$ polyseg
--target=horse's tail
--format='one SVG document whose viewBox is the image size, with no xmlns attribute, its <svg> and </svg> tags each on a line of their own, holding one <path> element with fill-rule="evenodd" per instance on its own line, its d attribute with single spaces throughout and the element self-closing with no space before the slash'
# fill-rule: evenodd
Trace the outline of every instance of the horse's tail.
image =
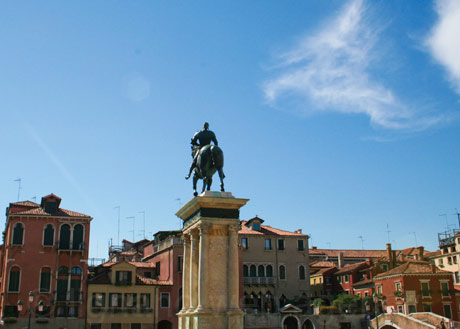
<svg viewBox="0 0 460 329">
<path fill-rule="evenodd" d="M 211 153 L 215 168 L 218 169 L 223 168 L 224 164 L 224 157 L 222 149 L 217 146 L 213 146 L 212 148 L 212 152 Z"/>
</svg>

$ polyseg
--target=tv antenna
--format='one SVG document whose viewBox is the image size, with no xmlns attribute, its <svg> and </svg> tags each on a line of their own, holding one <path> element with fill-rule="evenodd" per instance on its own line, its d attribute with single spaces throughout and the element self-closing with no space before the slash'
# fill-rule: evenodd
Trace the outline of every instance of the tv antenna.
<svg viewBox="0 0 460 329">
<path fill-rule="evenodd" d="M 452 215 L 456 215 L 458 219 L 459 228 L 460 230 L 460 214 L 457 209 L 456 207 L 455 209 L 456 213 Z"/>
<path fill-rule="evenodd" d="M 118 223 L 117 240 L 117 244 L 119 247 L 120 243 L 120 206 L 116 206 L 112 209 L 117 209 L 118 211 Z"/>
<path fill-rule="evenodd" d="M 414 235 L 415 243 L 415 247 L 419 246 L 418 245 L 417 241 L 417 237 L 416 232 L 409 232 L 409 234 L 413 234 Z"/>
<path fill-rule="evenodd" d="M 390 233 L 391 231 L 389 229 L 389 225 L 387 222 L 386 227 L 387 225 L 387 230 L 386 230 L 388 238 L 388 243 L 392 243 L 389 241 L 391 241 L 390 237 Z"/>
<path fill-rule="evenodd" d="M 135 240 L 135 216 L 129 216 L 131 217 L 127 217 L 125 218 L 129 220 L 132 219 L 133 221 L 133 230 L 131 231 L 127 231 L 129 232 L 133 232 L 133 241 L 132 241 L 134 244 Z"/>
<path fill-rule="evenodd" d="M 19 179 L 14 180 L 14 182 L 18 182 L 18 191 L 17 200 L 19 203 L 20 198 L 21 182 L 22 181 L 21 178 L 17 178 Z"/>
<path fill-rule="evenodd" d="M 449 228 L 449 227 L 447 214 L 439 214 L 439 216 L 441 216 L 445 217 L 446 223 L 446 228 L 448 232 Z"/>
<path fill-rule="evenodd" d="M 144 240 L 146 238 L 145 233 L 146 232 L 145 229 L 145 211 L 141 211 L 138 213 L 143 214 L 143 228 L 142 233 L 143 231 L 143 236 Z"/>
<path fill-rule="evenodd" d="M 358 236 L 357 239 L 358 237 L 361 241 L 362 246 L 362 250 L 364 250 L 364 245 L 363 244 L 364 240 L 362 236 Z"/>
</svg>

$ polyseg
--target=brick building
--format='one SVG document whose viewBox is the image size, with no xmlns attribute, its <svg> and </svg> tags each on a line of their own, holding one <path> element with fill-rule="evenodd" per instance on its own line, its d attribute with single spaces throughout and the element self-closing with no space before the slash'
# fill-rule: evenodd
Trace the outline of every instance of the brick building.
<svg viewBox="0 0 460 329">
<path fill-rule="evenodd" d="M 29 201 L 11 203 L 5 212 L 7 217 L 3 243 L 1 247 L 1 260 L 0 309 L 1 317 L 8 322 L 16 322 L 20 323 L 28 317 L 30 311 L 33 322 L 47 322 L 47 328 L 57 328 L 68 322 L 65 326 L 71 328 L 82 327 L 86 314 L 86 293 L 87 265 L 91 216 L 60 208 L 61 199 L 53 193 L 42 198 L 40 204 Z M 18 304 L 22 304 L 22 310 L 19 309 Z M 30 296 L 32 301 L 28 302 Z"/>
<path fill-rule="evenodd" d="M 458 307 L 451 273 L 438 269 L 433 265 L 424 261 L 409 261 L 388 271 L 377 275 L 374 279 L 376 295 L 383 310 L 393 310 L 400 313 L 407 314 L 417 312 L 431 312 L 456 320 L 458 319 Z"/>
</svg>

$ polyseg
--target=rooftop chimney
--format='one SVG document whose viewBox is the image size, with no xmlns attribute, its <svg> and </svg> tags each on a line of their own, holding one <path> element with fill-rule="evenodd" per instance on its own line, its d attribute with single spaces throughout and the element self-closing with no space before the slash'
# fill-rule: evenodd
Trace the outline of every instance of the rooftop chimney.
<svg viewBox="0 0 460 329">
<path fill-rule="evenodd" d="M 424 258 L 424 247 L 422 246 L 420 246 L 416 249 L 418 249 L 418 252 L 419 260 L 423 260 Z"/>
<path fill-rule="evenodd" d="M 344 262 L 344 254 L 343 252 L 339 252 L 338 257 L 338 267 L 339 269 L 343 267 L 345 265 Z"/>
</svg>

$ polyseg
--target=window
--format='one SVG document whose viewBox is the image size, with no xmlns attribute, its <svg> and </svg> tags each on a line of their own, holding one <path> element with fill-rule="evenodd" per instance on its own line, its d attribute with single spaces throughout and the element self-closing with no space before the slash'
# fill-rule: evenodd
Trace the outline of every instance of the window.
<svg viewBox="0 0 460 329">
<path fill-rule="evenodd" d="M 266 270 L 266 276 L 269 277 L 273 277 L 273 269 L 272 265 L 267 265 Z"/>
<path fill-rule="evenodd" d="M 349 275 L 345 275 L 344 278 L 344 282 L 347 283 L 349 282 Z"/>
<path fill-rule="evenodd" d="M 169 308 L 169 304 L 170 300 L 169 301 L 170 296 L 168 292 L 162 292 L 160 295 L 160 304 L 161 308 Z"/>
<path fill-rule="evenodd" d="M 343 276 L 339 276 L 337 277 L 338 283 L 342 283 L 343 280 L 342 277 Z"/>
<path fill-rule="evenodd" d="M 19 292 L 20 274 L 20 268 L 16 266 L 13 266 L 10 270 L 9 279 L 8 292 Z"/>
<path fill-rule="evenodd" d="M 140 308 L 143 309 L 149 309 L 150 307 L 150 294 L 140 294 Z"/>
<path fill-rule="evenodd" d="M 377 293 L 378 295 L 382 295 L 382 287 L 383 286 L 379 285 L 377 287 Z"/>
<path fill-rule="evenodd" d="M 395 290 L 397 291 L 401 291 L 401 282 L 396 282 L 395 285 Z"/>
<path fill-rule="evenodd" d="M 364 294 L 365 297 L 368 297 L 369 295 L 368 291 L 367 293 L 366 291 Z"/>
<path fill-rule="evenodd" d="M 454 272 L 454 277 L 455 283 L 460 283 L 460 276 L 459 272 Z"/>
<path fill-rule="evenodd" d="M 182 273 L 183 261 L 183 256 L 178 256 L 177 258 L 178 264 L 177 266 L 179 274 L 181 271 Z"/>
<path fill-rule="evenodd" d="M 45 267 L 41 269 L 40 278 L 40 293 L 45 293 L 50 292 L 51 280 L 51 272 L 50 268 L 46 267 Z"/>
<path fill-rule="evenodd" d="M 93 293 L 92 296 L 92 307 L 105 307 L 105 293 Z"/>
<path fill-rule="evenodd" d="M 155 276 L 158 277 L 160 276 L 161 272 L 161 261 L 160 263 L 159 261 L 155 263 Z"/>
<path fill-rule="evenodd" d="M 81 293 L 81 278 L 82 270 L 78 267 L 73 267 L 71 271 L 70 284 L 70 300 L 73 301 L 81 301 L 82 298 Z"/>
<path fill-rule="evenodd" d="M 272 250 L 271 239 L 265 239 L 265 250 Z"/>
<path fill-rule="evenodd" d="M 125 293 L 124 300 L 124 306 L 128 308 L 136 308 L 137 300 L 137 294 L 133 293 Z"/>
<path fill-rule="evenodd" d="M 265 269 L 263 265 L 259 265 L 258 268 L 258 277 L 265 277 Z"/>
<path fill-rule="evenodd" d="M 423 311 L 426 312 L 431 312 L 431 305 L 429 304 L 423 304 Z"/>
<path fill-rule="evenodd" d="M 427 282 L 422 282 L 421 287 L 422 285 L 422 296 L 425 297 L 430 297 L 429 283 Z"/>
<path fill-rule="evenodd" d="M 139 323 L 132 323 L 130 328 L 133 329 L 141 329 L 141 324 Z"/>
<path fill-rule="evenodd" d="M 456 252 L 456 250 L 455 246 L 452 246 L 451 249 L 452 254 L 454 252 Z"/>
<path fill-rule="evenodd" d="M 57 210 L 57 202 L 46 202 L 45 205 L 45 212 L 50 213 L 48 214 L 52 214 L 55 213 Z"/>
<path fill-rule="evenodd" d="M 13 235 L 12 244 L 15 245 L 22 245 L 23 243 L 23 239 L 24 227 L 22 223 L 16 223 L 14 226 L 13 231 Z"/>
<path fill-rule="evenodd" d="M 248 277 L 249 275 L 249 270 L 247 265 L 243 265 L 243 277 Z"/>
<path fill-rule="evenodd" d="M 316 279 L 313 279 L 313 285 L 316 285 Z"/>
<path fill-rule="evenodd" d="M 444 304 L 443 306 L 444 312 L 444 316 L 450 319 L 452 318 L 451 306 L 448 304 Z"/>
<path fill-rule="evenodd" d="M 279 268 L 279 279 L 282 280 L 286 280 L 286 269 L 284 265 L 280 265 Z"/>
<path fill-rule="evenodd" d="M 74 226 L 73 233 L 72 250 L 83 250 L 83 226 L 84 225 L 78 224 Z"/>
<path fill-rule="evenodd" d="M 53 225 L 49 224 L 47 224 L 44 229 L 43 238 L 43 245 L 46 246 L 53 246 L 54 244 L 54 229 Z"/>
<path fill-rule="evenodd" d="M 284 250 L 285 248 L 285 244 L 283 239 L 279 239 L 278 242 L 278 250 Z"/>
<path fill-rule="evenodd" d="M 252 226 L 253 230 L 258 230 L 256 231 L 260 230 L 260 223 L 253 223 Z"/>
<path fill-rule="evenodd" d="M 457 264 L 457 258 L 458 257 L 454 256 L 452 258 L 454 264 Z"/>
<path fill-rule="evenodd" d="M 382 268 L 384 271 L 388 271 L 389 267 L 388 264 L 382 264 Z"/>
<path fill-rule="evenodd" d="M 257 270 L 255 265 L 251 265 L 250 268 L 250 277 L 256 277 L 257 275 Z"/>
<path fill-rule="evenodd" d="M 299 268 L 299 280 L 305 280 L 306 278 L 305 270 L 305 266 L 304 265 L 300 265 Z"/>
<path fill-rule="evenodd" d="M 70 248 L 70 227 L 68 224 L 64 224 L 60 226 L 59 245 L 59 249 L 69 250 Z"/>
<path fill-rule="evenodd" d="M 452 265 L 452 258 L 449 256 L 447 259 L 448 264 L 451 265 Z"/>
<path fill-rule="evenodd" d="M 448 282 L 441 282 L 441 292 L 443 297 L 448 297 L 449 295 L 449 291 Z"/>
<path fill-rule="evenodd" d="M 403 309 L 403 305 L 399 305 L 397 306 L 398 310 L 398 313 L 404 313 Z"/>
<path fill-rule="evenodd" d="M 102 324 L 98 323 L 92 323 L 90 327 L 90 329 L 102 329 Z"/>
<path fill-rule="evenodd" d="M 323 283 L 327 284 L 331 284 L 331 278 L 329 277 L 325 277 L 324 281 L 325 279 L 325 282 Z"/>
<path fill-rule="evenodd" d="M 122 294 L 120 293 L 110 293 L 109 296 L 109 307 L 121 307 L 122 305 Z"/>
<path fill-rule="evenodd" d="M 409 314 L 412 313 L 416 313 L 416 305 L 408 305 L 408 310 Z"/>
<path fill-rule="evenodd" d="M 122 327 L 121 323 L 112 323 L 110 329 L 122 329 Z"/>
<path fill-rule="evenodd" d="M 443 264 L 443 260 L 441 257 L 438 262 L 441 267 Z"/>
<path fill-rule="evenodd" d="M 76 317 L 74 318 L 78 317 L 78 306 L 70 306 L 68 309 L 68 316 L 71 317 Z"/>
<path fill-rule="evenodd" d="M 304 251 L 304 240 L 299 240 L 297 241 L 298 243 L 298 251 Z"/>
<path fill-rule="evenodd" d="M 131 271 L 116 271 L 116 285 L 131 285 L 132 273 Z"/>
<path fill-rule="evenodd" d="M 62 266 L 58 268 L 57 289 L 57 301 L 66 301 L 67 299 L 68 279 L 68 273 L 69 275 L 68 269 L 66 266 Z"/>
<path fill-rule="evenodd" d="M 248 249 L 248 238 L 241 238 L 241 244 L 243 249 Z"/>
</svg>

